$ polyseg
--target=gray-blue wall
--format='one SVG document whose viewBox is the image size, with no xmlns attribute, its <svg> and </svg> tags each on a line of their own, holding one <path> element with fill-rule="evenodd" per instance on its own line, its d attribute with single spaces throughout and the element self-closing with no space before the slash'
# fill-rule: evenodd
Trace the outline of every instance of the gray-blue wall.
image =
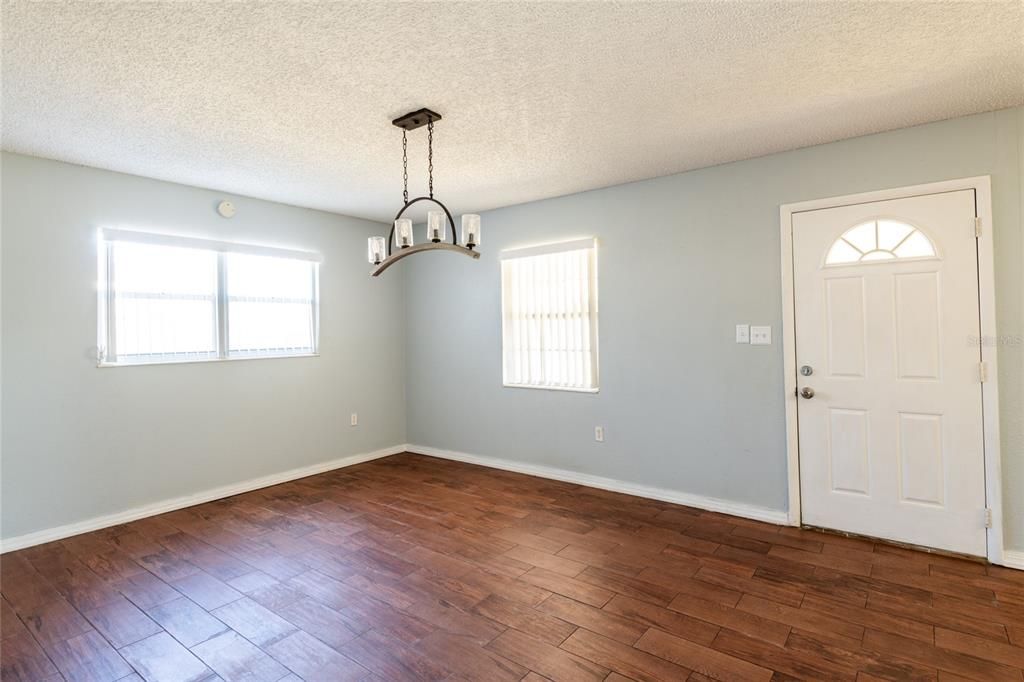
<svg viewBox="0 0 1024 682">
<path fill-rule="evenodd" d="M 232 197 L 238 214 L 227 221 L 214 210 L 223 193 L 24 156 L 2 154 L 2 528 L 5 539 L 262 477 L 404 443 L 404 271 L 397 269 L 386 278 L 371 279 L 365 259 L 366 237 L 382 230 L 376 223 L 241 197 Z M 96 231 L 101 226 L 169 232 L 228 241 L 279 246 L 321 252 L 321 357 L 96 368 Z M 359 427 L 349 427 L 349 413 L 359 412 Z"/>
<path fill-rule="evenodd" d="M 227 222 L 213 212 L 220 193 L 11 154 L 2 156 L 2 537 L 7 538 L 404 442 L 558 468 L 780 510 L 787 502 L 782 366 L 779 204 L 987 173 L 993 180 L 999 331 L 1008 338 L 1024 333 L 1024 188 L 1024 107 L 844 141 L 698 171 L 488 212 L 484 216 L 484 254 L 479 262 L 444 254 L 409 259 L 382 278 L 370 279 L 363 258 L 366 236 L 384 230 L 375 223 L 238 197 L 239 215 Z M 321 251 L 326 257 L 322 272 L 322 357 L 101 369 L 95 368 L 95 229 L 106 224 Z M 592 235 L 600 238 L 601 392 L 595 395 L 501 388 L 499 253 L 502 249 Z M 999 348 L 1005 518 L 1009 548 L 1024 548 L 1024 347 L 1010 344 Z M 734 344 L 735 323 L 772 324 L 776 343 L 768 348 Z M 594 443 L 593 426 L 605 426 L 606 443 Z M 351 411 L 360 413 L 360 427 L 347 426 Z"/>
<path fill-rule="evenodd" d="M 1021 226 L 1024 141 L 1024 109 L 1017 108 L 848 140 L 662 178 L 491 211 L 483 215 L 483 257 L 477 262 L 444 254 L 407 260 L 407 432 L 412 444 L 547 466 L 780 510 L 787 507 L 781 304 L 779 205 L 785 203 L 978 175 L 992 175 L 994 203 L 998 325 L 1002 335 L 1024 334 L 1024 243 Z M 599 237 L 601 391 L 594 395 L 501 387 L 499 252 L 504 249 L 585 236 Z M 1024 347 L 1010 344 L 999 349 L 999 366 L 1006 534 L 1009 547 L 1024 548 Z M 772 324 L 775 343 L 770 348 L 734 344 L 734 324 Z M 606 442 L 594 442 L 594 425 L 605 426 Z"/>
</svg>

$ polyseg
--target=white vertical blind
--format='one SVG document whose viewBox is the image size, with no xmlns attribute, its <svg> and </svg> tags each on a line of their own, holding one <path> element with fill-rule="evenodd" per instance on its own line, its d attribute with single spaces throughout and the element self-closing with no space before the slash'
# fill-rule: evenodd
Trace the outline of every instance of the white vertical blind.
<svg viewBox="0 0 1024 682">
<path fill-rule="evenodd" d="M 256 255 L 229 253 L 225 255 L 228 322 L 228 356 L 287 354 L 306 354 L 314 352 L 315 328 L 314 302 L 315 298 L 315 262 Z"/>
<path fill-rule="evenodd" d="M 503 374 L 505 385 L 585 391 L 598 389 L 597 354 L 597 271 L 595 239 L 586 239 L 523 250 L 503 252 L 502 256 Z"/>
<path fill-rule="evenodd" d="M 127 242 L 114 242 L 111 248 L 114 337 L 112 345 L 121 361 L 132 362 L 202 359 L 217 357 L 217 259 L 215 253 L 196 249 L 169 247 Z"/>
</svg>

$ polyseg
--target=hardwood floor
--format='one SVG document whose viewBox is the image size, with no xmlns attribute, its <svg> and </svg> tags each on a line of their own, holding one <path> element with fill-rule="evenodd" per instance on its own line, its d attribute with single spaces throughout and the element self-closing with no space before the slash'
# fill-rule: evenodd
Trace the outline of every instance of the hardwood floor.
<svg viewBox="0 0 1024 682">
<path fill-rule="evenodd" d="M 726 680 L 857 679 L 1024 680 L 1024 573 L 870 542 L 788 528 L 408 453 L 4 555 L 2 556 L 2 679 L 7 680 L 406 680 Z"/>
</svg>

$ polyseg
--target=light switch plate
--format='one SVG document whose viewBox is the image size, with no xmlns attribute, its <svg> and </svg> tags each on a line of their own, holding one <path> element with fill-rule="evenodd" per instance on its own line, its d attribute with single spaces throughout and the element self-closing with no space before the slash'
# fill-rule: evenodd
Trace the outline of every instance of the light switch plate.
<svg viewBox="0 0 1024 682">
<path fill-rule="evenodd" d="M 737 344 L 750 344 L 750 325 L 746 324 L 738 324 L 736 327 L 736 335 L 735 339 Z"/>
<path fill-rule="evenodd" d="M 772 341 L 772 330 L 771 326 L 750 326 L 750 343 L 753 345 L 771 345 Z"/>
</svg>

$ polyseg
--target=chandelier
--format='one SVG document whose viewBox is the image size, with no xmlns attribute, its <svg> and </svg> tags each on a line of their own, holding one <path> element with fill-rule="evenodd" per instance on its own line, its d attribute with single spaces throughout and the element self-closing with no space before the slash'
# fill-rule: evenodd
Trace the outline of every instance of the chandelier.
<svg viewBox="0 0 1024 682">
<path fill-rule="evenodd" d="M 463 246 L 459 244 L 451 212 L 442 202 L 434 197 L 433 174 L 433 154 L 432 147 L 434 123 L 442 119 L 440 115 L 425 108 L 404 115 L 391 122 L 402 130 L 403 170 L 403 205 L 396 215 L 388 237 L 373 236 L 368 239 L 368 261 L 375 266 L 371 276 L 376 277 L 396 262 L 408 256 L 425 251 L 442 250 L 458 252 L 479 260 L 480 254 L 473 249 L 480 244 L 480 216 L 475 214 L 462 214 L 461 221 Z M 427 126 L 428 136 L 428 195 L 409 199 L 408 176 L 407 132 Z M 402 216 L 410 207 L 422 201 L 431 202 L 440 210 L 432 210 L 427 213 L 426 243 L 414 246 L 413 225 L 412 220 Z M 446 232 L 451 229 L 451 243 L 446 243 Z M 399 246 L 398 252 L 393 252 L 393 246 Z"/>
</svg>

